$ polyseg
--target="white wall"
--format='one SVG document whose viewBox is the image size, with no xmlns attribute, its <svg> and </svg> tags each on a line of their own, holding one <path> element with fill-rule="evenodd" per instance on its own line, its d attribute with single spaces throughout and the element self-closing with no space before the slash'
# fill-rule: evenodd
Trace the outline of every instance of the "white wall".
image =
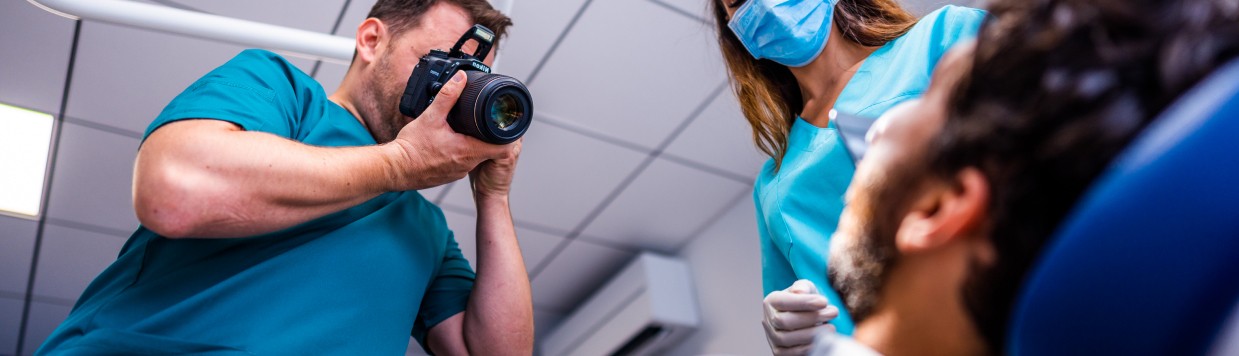
<svg viewBox="0 0 1239 356">
<path fill-rule="evenodd" d="M 693 270 L 702 318 L 702 327 L 669 355 L 719 355 L 766 355 L 770 353 L 760 322 L 762 318 L 761 305 L 762 298 L 760 253 L 754 207 L 750 198 L 745 197 L 728 211 L 726 215 L 680 251 L 680 256 L 689 262 Z"/>
</svg>

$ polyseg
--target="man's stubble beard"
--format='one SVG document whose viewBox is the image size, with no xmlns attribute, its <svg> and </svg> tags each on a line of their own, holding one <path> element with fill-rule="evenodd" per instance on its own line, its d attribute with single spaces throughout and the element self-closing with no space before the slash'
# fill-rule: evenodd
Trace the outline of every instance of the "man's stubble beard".
<svg viewBox="0 0 1239 356">
<path fill-rule="evenodd" d="M 395 83 L 398 77 L 393 68 L 388 57 L 384 56 L 379 58 L 375 65 L 374 74 L 369 82 L 364 86 L 365 96 L 363 115 L 367 114 L 371 117 L 365 119 L 369 131 L 377 143 L 381 144 L 390 142 L 396 138 L 399 132 L 409 120 L 409 119 L 399 112 L 399 100 L 400 96 L 399 89 L 387 83 Z"/>
</svg>

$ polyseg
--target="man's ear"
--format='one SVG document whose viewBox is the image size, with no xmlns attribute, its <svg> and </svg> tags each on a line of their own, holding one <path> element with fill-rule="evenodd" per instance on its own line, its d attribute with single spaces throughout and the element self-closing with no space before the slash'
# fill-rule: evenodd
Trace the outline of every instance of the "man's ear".
<svg viewBox="0 0 1239 356">
<path fill-rule="evenodd" d="M 989 202 L 990 191 L 985 177 L 979 170 L 969 167 L 956 174 L 954 182 L 936 182 L 925 185 L 920 195 L 912 204 L 900 224 L 896 237 L 896 248 L 905 253 L 914 253 L 921 251 L 930 250 L 972 235 L 980 228 L 988 217 L 987 210 Z"/>
<path fill-rule="evenodd" d="M 386 47 L 386 42 L 390 40 L 385 24 L 381 20 L 374 18 L 367 18 L 358 27 L 356 37 L 356 47 L 357 59 L 361 60 L 364 64 L 372 63 L 381 55 L 380 51 Z"/>
</svg>

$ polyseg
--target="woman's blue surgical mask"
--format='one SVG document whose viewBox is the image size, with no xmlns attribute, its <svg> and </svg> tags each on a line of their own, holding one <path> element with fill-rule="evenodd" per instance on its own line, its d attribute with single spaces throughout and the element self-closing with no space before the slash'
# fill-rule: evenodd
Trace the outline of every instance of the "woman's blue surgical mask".
<svg viewBox="0 0 1239 356">
<path fill-rule="evenodd" d="M 837 0 L 748 0 L 734 13 L 728 25 L 748 51 L 757 59 L 768 59 L 790 67 L 798 67 L 806 65 L 818 56 L 825 47 L 830 30 L 834 6 Z"/>
</svg>

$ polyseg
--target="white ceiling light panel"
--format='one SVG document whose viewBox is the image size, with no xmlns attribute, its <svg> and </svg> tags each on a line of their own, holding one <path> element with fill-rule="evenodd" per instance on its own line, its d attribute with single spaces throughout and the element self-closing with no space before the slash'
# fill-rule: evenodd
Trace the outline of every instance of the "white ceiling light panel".
<svg viewBox="0 0 1239 356">
<path fill-rule="evenodd" d="M 7 105 L 0 103 L 0 212 L 27 217 L 36 217 L 40 211 L 54 119 L 52 115 Z"/>
</svg>

